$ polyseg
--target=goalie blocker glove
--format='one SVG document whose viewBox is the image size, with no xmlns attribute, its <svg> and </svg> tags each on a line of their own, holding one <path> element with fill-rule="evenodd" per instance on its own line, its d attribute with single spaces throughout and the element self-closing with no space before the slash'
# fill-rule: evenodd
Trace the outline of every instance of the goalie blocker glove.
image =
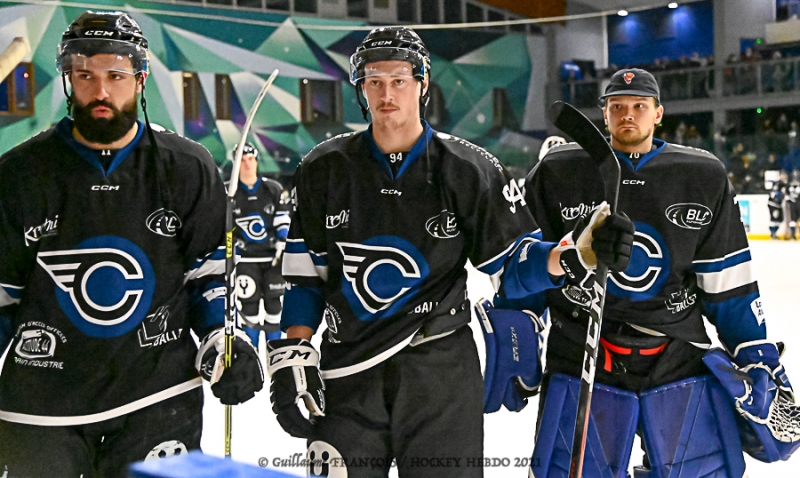
<svg viewBox="0 0 800 478">
<path fill-rule="evenodd" d="M 292 436 L 299 438 L 308 438 L 313 430 L 313 422 L 303 417 L 296 403 L 301 399 L 312 416 L 324 416 L 325 403 L 324 392 L 324 385 L 319 368 L 319 355 L 310 342 L 304 339 L 295 339 L 268 340 L 268 372 L 271 377 L 270 398 L 273 410 L 281 427 Z"/>
<path fill-rule="evenodd" d="M 780 360 L 779 345 L 763 340 L 742 343 L 737 347 L 732 358 L 721 349 L 714 349 L 706 353 L 703 360 L 706 365 L 717 378 L 731 397 L 736 411 L 741 418 L 737 422 L 744 451 L 760 461 L 769 462 L 788 459 L 800 445 L 800 407 L 795 405 L 793 391 Z"/>
<path fill-rule="evenodd" d="M 611 271 L 623 271 L 628 267 L 631 256 L 634 233 L 634 227 L 632 222 L 623 212 L 610 213 L 610 208 L 607 203 L 603 202 L 594 211 L 590 217 L 585 216 L 577 221 L 572 231 L 561 239 L 556 249 L 561 251 L 560 263 L 567 277 L 567 281 L 584 289 L 590 289 L 594 283 L 594 271 L 599 261 L 606 265 Z"/>
<path fill-rule="evenodd" d="M 236 329 L 232 345 L 231 365 L 227 370 L 224 366 L 225 352 L 225 334 L 223 328 L 218 328 L 211 332 L 203 339 L 196 357 L 195 365 L 202 377 L 210 382 L 212 392 L 224 405 L 236 405 L 244 402 L 254 397 L 255 393 L 263 388 L 264 376 L 261 363 L 249 337 L 241 329 Z"/>
</svg>

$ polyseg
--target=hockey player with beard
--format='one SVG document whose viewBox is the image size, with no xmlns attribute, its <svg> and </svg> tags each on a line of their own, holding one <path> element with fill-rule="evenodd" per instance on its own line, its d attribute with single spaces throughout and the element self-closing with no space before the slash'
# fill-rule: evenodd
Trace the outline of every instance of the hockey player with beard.
<svg viewBox="0 0 800 478">
<path fill-rule="evenodd" d="M 281 338 L 279 326 L 285 282 L 281 274 L 281 259 L 289 229 L 291 207 L 288 193 L 279 182 L 258 174 L 258 150 L 250 143 L 246 143 L 243 148 L 239 177 L 239 186 L 234 197 L 236 204 L 234 215 L 236 240 L 241 256 L 237 265 L 237 296 L 241 304 L 240 311 L 243 327 L 255 346 L 258 347 L 260 331 L 264 331 L 268 340 Z M 266 316 L 262 315 L 260 306 L 262 299 Z"/>
<path fill-rule="evenodd" d="M 181 453 L 200 446 L 203 398 L 201 376 L 209 379 L 224 350 L 224 246 L 225 191 L 211 156 L 201 145 L 137 120 L 137 94 L 146 117 L 144 89 L 148 73 L 148 44 L 136 22 L 125 13 L 85 11 L 68 27 L 59 46 L 57 60 L 71 116 L 0 157 L 0 350 L 9 347 L 0 378 L 0 469 L 8 477 L 125 476 L 130 462 Z M 259 357 L 242 331 L 234 340 L 232 365 L 216 376 L 211 390 L 223 403 L 234 404 L 247 400 L 263 387 Z M 203 339 L 199 352 L 191 331 Z"/>
<path fill-rule="evenodd" d="M 638 478 L 679 475 L 693 478 L 703 476 L 737 478 L 744 475 L 743 449 L 764 462 L 787 458 L 800 443 L 795 420 L 783 412 L 796 413 L 790 386 L 779 359 L 782 347 L 767 339 L 764 309 L 752 268 L 748 243 L 733 190 L 722 163 L 707 151 L 670 144 L 652 137 L 664 114 L 655 77 L 642 69 L 625 69 L 614 74 L 601 100 L 611 144 L 622 168 L 618 207 L 635 222 L 635 242 L 629 266 L 621 272 L 609 273 L 583 477 L 626 476 L 632 443 L 636 432 L 641 433 L 646 460 L 633 474 Z M 536 443 L 530 472 L 538 478 L 560 475 L 570 469 L 570 455 L 586 339 L 593 274 L 577 273 L 562 286 L 544 292 L 552 321 L 548 342 Z M 554 147 L 526 178 L 526 201 L 546 241 L 558 239 L 583 219 L 572 212 L 590 209 L 604 199 L 604 188 L 595 162 L 575 143 Z M 703 316 L 710 320 L 727 352 L 712 348 L 703 323 Z"/>
<path fill-rule="evenodd" d="M 281 325 L 289 338 L 268 342 L 272 406 L 282 427 L 293 436 L 308 438 L 308 475 L 351 478 L 387 476 L 395 458 L 400 477 L 483 477 L 483 386 L 476 347 L 469 327 L 470 311 L 466 293 L 466 260 L 501 284 L 503 296 L 522 297 L 560 284 L 564 273 L 554 244 L 537 241 L 532 233 L 536 228 L 525 206 L 524 194 L 495 157 L 465 140 L 435 131 L 422 119 L 430 80 L 430 57 L 418 34 L 405 27 L 389 27 L 372 30 L 350 58 L 351 77 L 365 116 L 371 112 L 372 124 L 365 132 L 344 134 L 320 144 L 303 159 L 296 175 L 296 200 L 282 271 L 288 282 Z M 319 355 L 309 341 L 324 318 L 327 326 Z M 592 242 L 596 252 L 631 246 L 620 240 Z M 615 228 L 626 224 L 614 215 L 596 230 L 616 234 Z M 301 414 L 297 404 L 301 397 L 312 415 L 310 421 Z"/>
</svg>

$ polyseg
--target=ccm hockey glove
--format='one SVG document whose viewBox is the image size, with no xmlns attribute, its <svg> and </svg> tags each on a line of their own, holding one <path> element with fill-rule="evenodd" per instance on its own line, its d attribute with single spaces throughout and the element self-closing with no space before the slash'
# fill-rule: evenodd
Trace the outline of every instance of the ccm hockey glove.
<svg viewBox="0 0 800 478">
<path fill-rule="evenodd" d="M 622 271 L 626 269 L 630 261 L 634 232 L 633 222 L 622 212 L 611 214 L 607 203 L 603 202 L 593 213 L 589 218 L 583 217 L 576 224 L 572 232 L 563 237 L 556 249 L 561 251 L 560 263 L 565 272 L 568 281 L 584 289 L 589 289 L 594 283 L 594 271 L 599 261 L 606 265 L 611 271 Z"/>
<path fill-rule="evenodd" d="M 296 404 L 301 398 L 312 416 L 324 416 L 325 402 L 324 385 L 319 368 L 319 355 L 310 342 L 304 339 L 293 339 L 268 340 L 268 372 L 272 379 L 270 390 L 270 398 L 273 410 L 281 427 L 292 436 L 299 438 L 308 438 L 313 430 L 313 423 L 304 417 Z"/>
<path fill-rule="evenodd" d="M 263 388 L 264 377 L 262 365 L 257 352 L 248 336 L 240 329 L 236 328 L 232 346 L 231 366 L 227 370 L 224 366 L 225 352 L 225 334 L 223 328 L 219 328 L 208 334 L 203 340 L 196 357 L 195 365 L 202 377 L 210 382 L 212 392 L 224 405 L 236 405 L 254 397 L 255 393 Z"/>
</svg>

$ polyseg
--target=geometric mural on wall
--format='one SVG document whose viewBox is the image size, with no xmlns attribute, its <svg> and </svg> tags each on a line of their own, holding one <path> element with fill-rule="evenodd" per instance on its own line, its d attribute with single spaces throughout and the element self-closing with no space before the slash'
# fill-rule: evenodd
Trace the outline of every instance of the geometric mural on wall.
<svg viewBox="0 0 800 478">
<path fill-rule="evenodd" d="M 298 161 L 318 143 L 336 134 L 366 128 L 352 87 L 348 82 L 350 56 L 367 31 L 324 29 L 329 25 L 361 27 L 365 24 L 356 22 L 155 3 L 102 0 L 95 10 L 126 10 L 139 23 L 150 45 L 151 69 L 145 89 L 150 120 L 205 145 L 220 164 L 226 161 L 240 136 L 248 110 L 273 68 L 281 72 L 256 115 L 250 137 L 260 151 L 260 170 L 291 175 Z M 544 85 L 537 89 L 529 86 L 532 64 L 525 36 L 468 30 L 419 31 L 431 53 L 432 80 L 440 88 L 448 120 L 435 128 L 466 138 L 497 154 L 500 160 L 513 164 L 538 151 L 538 135 L 518 130 L 533 94 L 544 94 Z M 35 71 L 35 117 L 0 116 L 0 154 L 60 120 L 66 112 L 62 81 L 55 68 L 56 47 L 69 22 L 86 9 L 86 2 L 70 6 L 67 0 L 58 5 L 9 4 L 0 8 L 0 50 L 15 37 L 24 36 L 31 46 L 31 53 L 24 61 L 32 61 Z M 340 89 L 345 118 L 339 123 L 302 123 L 301 118 L 300 83 L 303 79 L 335 81 Z M 183 72 L 196 73 L 201 86 L 199 118 L 195 121 L 184 121 Z M 229 74 L 231 90 L 231 120 L 216 120 L 215 74 Z M 507 104 L 504 122 L 495 121 L 495 88 L 503 89 Z M 179 13 L 203 13 L 228 18 L 231 22 L 174 14 Z M 241 20 L 271 23 L 267 25 L 245 23 Z"/>
</svg>

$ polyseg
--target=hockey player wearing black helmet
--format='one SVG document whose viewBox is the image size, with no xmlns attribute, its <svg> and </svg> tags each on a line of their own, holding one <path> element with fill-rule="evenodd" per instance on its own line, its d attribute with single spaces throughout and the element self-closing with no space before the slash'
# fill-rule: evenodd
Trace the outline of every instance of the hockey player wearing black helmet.
<svg viewBox="0 0 800 478">
<path fill-rule="evenodd" d="M 224 344 L 224 238 L 225 190 L 209 152 L 200 145 L 163 129 L 148 128 L 137 120 L 137 95 L 143 92 L 148 70 L 147 42 L 136 22 L 123 12 L 84 12 L 64 32 L 57 59 L 73 116 L 0 156 L 0 350 L 9 349 L 0 377 L 0 469 L 9 477 L 126 476 L 129 463 L 177 454 L 199 448 L 202 428 L 202 377 L 212 381 L 211 391 L 225 404 L 237 404 L 250 398 L 264 386 L 260 363 L 248 337 L 240 330 L 233 342 L 233 363 L 220 374 Z M 199 352 L 190 331 L 203 339 Z"/>
<path fill-rule="evenodd" d="M 414 31 L 405 27 L 386 27 L 371 31 L 350 59 L 351 79 L 373 120 L 365 132 L 340 135 L 319 145 L 302 160 L 295 178 L 296 200 L 284 257 L 283 274 L 288 283 L 281 325 L 288 339 L 268 341 L 272 404 L 280 424 L 290 435 L 308 438 L 308 475 L 351 478 L 387 476 L 395 458 L 400 477 L 474 478 L 482 475 L 484 389 L 476 347 L 469 327 L 470 311 L 466 295 L 466 260 L 501 284 L 500 294 L 513 298 L 556 286 L 564 274 L 556 244 L 539 242 L 533 233 L 537 228 L 524 205 L 523 193 L 496 158 L 481 148 L 459 138 L 433 131 L 421 116 L 430 83 L 430 61 L 427 49 Z M 319 354 L 309 342 L 324 317 L 327 329 Z M 312 416 L 305 419 L 296 405 L 301 397 Z M 531 319 L 525 315 L 521 327 L 533 328 Z"/>
</svg>

